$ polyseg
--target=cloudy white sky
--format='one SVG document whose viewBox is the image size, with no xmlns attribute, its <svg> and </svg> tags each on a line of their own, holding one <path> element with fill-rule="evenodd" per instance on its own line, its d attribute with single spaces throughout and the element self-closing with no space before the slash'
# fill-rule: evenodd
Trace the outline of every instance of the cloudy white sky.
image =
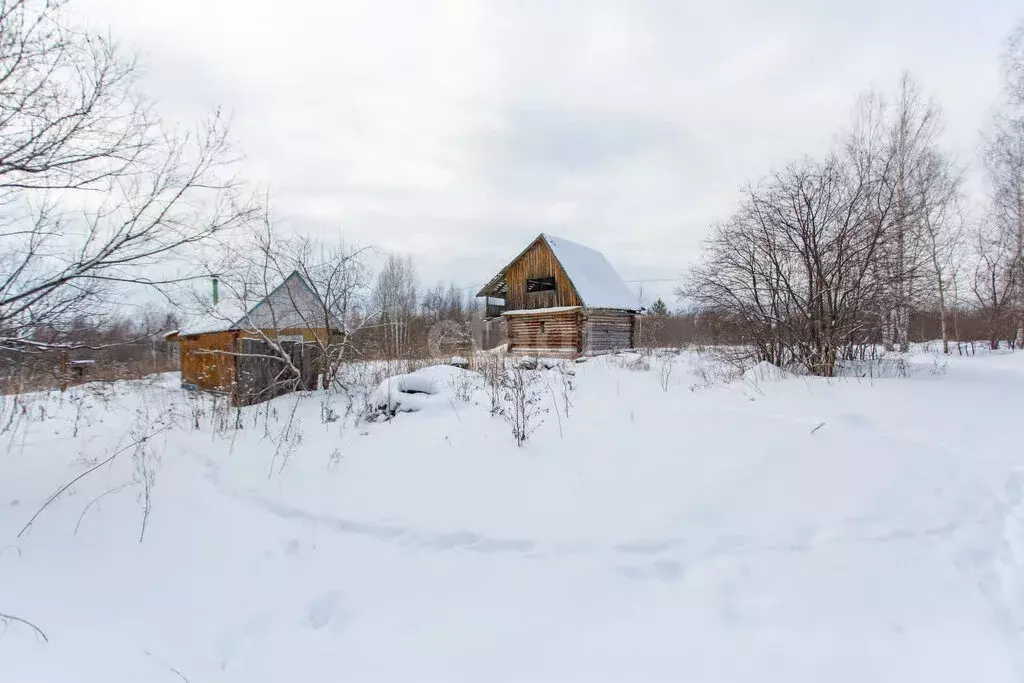
<svg viewBox="0 0 1024 683">
<path fill-rule="evenodd" d="M 821 153 L 848 119 L 858 94 L 870 87 L 891 89 L 905 68 L 943 105 L 947 142 L 965 164 L 974 162 L 979 130 L 998 95 L 998 59 L 1003 41 L 1024 8 L 1010 0 L 860 0 L 856 2 L 727 0 L 707 2 L 561 0 L 454 1 L 74 0 L 69 10 L 77 20 L 104 30 L 139 54 L 146 73 L 144 85 L 167 119 L 189 123 L 219 105 L 233 116 L 233 134 L 246 153 L 245 174 L 270 192 L 275 212 L 291 230 L 344 238 L 412 254 L 426 283 L 443 277 L 467 286 L 481 284 L 536 234 L 545 230 L 602 249 L 627 280 L 677 277 L 695 256 L 709 224 L 732 211 L 740 184 L 803 154 Z M 646 294 L 670 294 L 672 283 L 648 283 Z"/>
</svg>

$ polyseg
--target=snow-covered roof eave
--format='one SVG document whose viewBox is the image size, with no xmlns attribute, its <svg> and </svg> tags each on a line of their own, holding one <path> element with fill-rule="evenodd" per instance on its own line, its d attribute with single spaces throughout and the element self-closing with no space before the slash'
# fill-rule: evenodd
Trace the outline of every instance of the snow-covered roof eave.
<svg viewBox="0 0 1024 683">
<path fill-rule="evenodd" d="M 568 312 L 582 310 L 582 306 L 563 306 L 561 307 L 553 307 L 533 309 L 521 309 L 510 311 L 506 311 L 501 314 L 504 316 L 514 316 L 557 313 Z"/>
</svg>

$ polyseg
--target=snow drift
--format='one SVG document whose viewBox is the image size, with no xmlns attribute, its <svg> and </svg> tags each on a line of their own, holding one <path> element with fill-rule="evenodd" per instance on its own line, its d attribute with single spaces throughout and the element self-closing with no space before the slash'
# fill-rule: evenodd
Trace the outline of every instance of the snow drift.
<svg viewBox="0 0 1024 683">
<path fill-rule="evenodd" d="M 475 378 L 454 368 L 431 368 L 390 380 L 373 401 L 388 408 L 423 400 L 424 410 L 386 423 L 352 422 L 346 395 L 310 391 L 238 410 L 208 396 L 182 393 L 174 380 L 100 385 L 0 404 L 0 425 L 11 424 L 0 457 L 0 611 L 37 623 L 50 641 L 15 621 L 0 625 L 0 678 L 6 683 L 145 681 L 397 681 L 779 681 L 1020 682 L 1024 662 L 1024 459 L 1019 443 L 1019 398 L 1024 392 L 1024 353 L 952 357 L 946 374 L 866 381 L 855 378 L 765 382 L 753 393 L 741 382 L 707 384 L 694 374 L 702 360 L 683 352 L 663 389 L 657 362 L 647 372 L 605 356 L 577 366 L 570 407 L 563 406 L 556 372 L 537 372 L 548 414 L 525 448 L 517 448 L 503 421 L 450 384 Z M 147 441 L 72 486 L 19 538 L 16 534 L 56 489 L 109 455 L 151 433 Z M 148 531 L 139 543 L 146 478 L 153 477 Z"/>
</svg>

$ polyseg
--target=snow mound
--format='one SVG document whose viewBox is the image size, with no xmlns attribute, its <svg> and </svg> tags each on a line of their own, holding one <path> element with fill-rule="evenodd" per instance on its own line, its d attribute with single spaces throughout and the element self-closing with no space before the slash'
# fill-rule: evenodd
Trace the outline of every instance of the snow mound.
<svg viewBox="0 0 1024 683">
<path fill-rule="evenodd" d="M 449 406 L 451 399 L 452 388 L 461 385 L 474 384 L 479 375 L 477 373 L 449 365 L 440 365 L 423 368 L 412 373 L 393 376 L 385 379 L 371 395 L 368 401 L 368 407 L 371 413 L 394 415 L 400 412 L 418 412 L 434 406 Z"/>
<path fill-rule="evenodd" d="M 751 382 L 755 383 L 769 381 L 779 381 L 795 377 L 793 373 L 770 363 L 766 361 L 760 361 L 752 367 L 746 370 L 743 374 L 743 380 L 747 382 Z"/>
</svg>

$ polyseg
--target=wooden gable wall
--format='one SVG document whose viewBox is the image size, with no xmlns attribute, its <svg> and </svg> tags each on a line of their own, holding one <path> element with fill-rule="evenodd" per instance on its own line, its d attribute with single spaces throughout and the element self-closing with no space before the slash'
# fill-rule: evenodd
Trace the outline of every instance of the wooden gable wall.
<svg viewBox="0 0 1024 683">
<path fill-rule="evenodd" d="M 515 261 L 505 270 L 505 280 L 507 288 L 506 301 L 507 310 L 511 311 L 518 310 L 582 305 L 572 284 L 544 239 L 538 239 Z M 526 293 L 526 281 L 531 278 L 555 277 L 556 288 L 554 291 Z"/>
</svg>

